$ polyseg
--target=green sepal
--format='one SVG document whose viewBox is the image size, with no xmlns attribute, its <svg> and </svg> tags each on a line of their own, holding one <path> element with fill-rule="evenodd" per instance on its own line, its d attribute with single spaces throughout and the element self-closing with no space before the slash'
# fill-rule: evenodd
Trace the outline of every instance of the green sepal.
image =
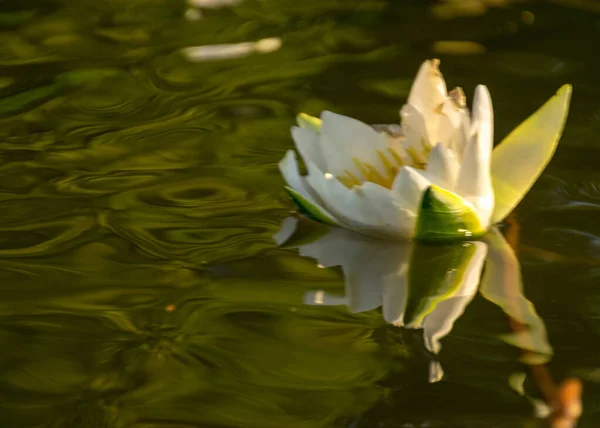
<svg viewBox="0 0 600 428">
<path fill-rule="evenodd" d="M 482 226 L 477 214 L 472 206 L 461 197 L 449 191 L 432 184 L 423 194 L 415 231 L 415 238 L 422 241 L 439 242 L 477 238 L 485 234 L 485 230 Z"/>
<path fill-rule="evenodd" d="M 311 202 L 304 196 L 290 187 L 286 185 L 284 188 L 297 207 L 300 213 L 305 216 L 316 221 L 333 226 L 337 226 L 338 224 L 335 220 L 327 214 L 319 207 Z"/>
<path fill-rule="evenodd" d="M 404 317 L 404 323 L 409 328 L 420 325 L 424 318 L 433 311 L 439 303 L 451 297 L 456 293 L 463 283 L 471 261 L 477 250 L 476 244 L 472 242 L 438 245 L 426 244 L 415 242 L 412 246 L 408 276 L 407 302 Z"/>
<path fill-rule="evenodd" d="M 304 113 L 301 113 L 297 115 L 296 119 L 299 127 L 311 130 L 317 133 L 320 133 L 322 123 L 321 119 L 309 115 Z"/>
<path fill-rule="evenodd" d="M 502 221 L 520 202 L 541 174 L 553 156 L 564 128 L 568 114 L 572 90 L 571 85 L 563 85 L 556 94 L 534 113 L 510 133 L 493 151 L 491 163 L 492 182 L 495 195 L 495 208 L 490 222 L 495 223 Z"/>
</svg>

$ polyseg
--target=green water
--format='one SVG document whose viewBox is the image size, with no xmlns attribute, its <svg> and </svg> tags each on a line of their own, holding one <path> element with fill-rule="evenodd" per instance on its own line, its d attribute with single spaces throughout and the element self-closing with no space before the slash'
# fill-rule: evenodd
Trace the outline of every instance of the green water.
<svg viewBox="0 0 600 428">
<path fill-rule="evenodd" d="M 487 84 L 494 100 L 497 141 L 567 82 L 574 86 L 570 118 L 554 160 L 516 212 L 524 291 L 543 324 L 554 353 L 546 367 L 558 383 L 567 376 L 578 376 L 584 383 L 582 427 L 600 427 L 600 200 L 600 88 L 598 47 L 600 21 L 595 2 L 579 2 L 580 8 L 539 1 L 492 9 L 482 16 L 443 20 L 433 17 L 429 2 L 366 0 L 247 0 L 231 7 L 203 10 L 201 20 L 188 20 L 184 0 L 0 0 L 0 379 L 0 427 L 104 428 L 281 427 L 544 427 L 533 417 L 529 402 L 508 386 L 511 374 L 527 369 L 504 335 L 510 331 L 504 313 L 482 296 L 476 295 L 447 336 L 437 357 L 446 375 L 439 383 L 427 382 L 432 355 L 424 348 L 420 331 L 390 326 L 378 308 L 352 313 L 346 306 L 305 306 L 305 295 L 318 289 L 344 295 L 344 280 L 340 268 L 323 269 L 293 248 L 278 248 L 272 238 L 293 207 L 286 195 L 276 164 L 293 144 L 288 132 L 298 111 L 317 114 L 325 108 L 371 123 L 395 123 L 420 62 L 439 56 L 448 86 L 462 85 L 470 99 L 476 83 Z M 191 62 L 180 49 L 199 45 L 248 42 L 278 37 L 282 48 L 270 53 L 253 52 L 242 58 Z M 439 40 L 469 40 L 482 45 L 461 53 L 439 52 Z M 377 261 L 367 256 L 357 261 L 367 266 Z"/>
</svg>

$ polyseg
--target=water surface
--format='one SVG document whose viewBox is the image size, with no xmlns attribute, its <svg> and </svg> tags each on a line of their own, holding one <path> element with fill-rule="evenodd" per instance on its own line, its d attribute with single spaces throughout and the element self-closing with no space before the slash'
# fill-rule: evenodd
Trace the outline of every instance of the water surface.
<svg viewBox="0 0 600 428">
<path fill-rule="evenodd" d="M 487 84 L 494 99 L 497 141 L 566 83 L 573 83 L 574 95 L 568 124 L 553 162 L 515 213 L 524 293 L 540 316 L 554 352 L 546 367 L 557 382 L 570 375 L 584 382 L 582 428 L 600 425 L 600 368 L 597 357 L 600 340 L 600 147 L 600 79 L 596 42 L 600 36 L 600 18 L 591 2 L 536 2 L 489 9 L 484 15 L 443 19 L 434 15 L 428 2 L 368 0 L 248 0 L 192 11 L 182 0 L 23 0 L 0 2 L 0 344 L 0 425 L 14 427 L 182 428 L 187 427 L 543 427 L 532 415 L 531 403 L 509 386 L 510 375 L 524 370 L 519 349 L 501 339 L 510 329 L 504 313 L 478 294 L 445 338 L 437 358 L 445 370 L 442 381 L 428 383 L 431 358 L 418 331 L 390 326 L 378 308 L 354 313 L 345 306 L 305 306 L 305 295 L 317 288 L 344 295 L 344 279 L 340 267 L 323 269 L 293 248 L 278 248 L 272 238 L 293 207 L 283 191 L 276 165 L 292 142 L 288 132 L 298 111 L 317 115 L 323 108 L 356 117 L 368 123 L 394 123 L 421 61 L 439 56 L 448 86 L 462 86 L 470 99 L 477 83 Z M 238 58 L 189 59 L 181 49 L 197 46 L 254 42 L 271 38 L 266 47 L 236 48 Z"/>
</svg>

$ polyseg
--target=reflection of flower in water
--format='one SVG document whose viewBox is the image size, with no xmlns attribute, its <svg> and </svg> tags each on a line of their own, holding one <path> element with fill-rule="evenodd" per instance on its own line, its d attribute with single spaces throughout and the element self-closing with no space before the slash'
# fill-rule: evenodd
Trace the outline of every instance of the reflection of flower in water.
<svg viewBox="0 0 600 428">
<path fill-rule="evenodd" d="M 309 292 L 305 297 L 306 304 L 321 305 L 347 305 L 352 312 L 361 312 L 381 307 L 386 322 L 412 329 L 422 329 L 426 348 L 435 355 L 441 351 L 440 340 L 450 333 L 454 324 L 477 293 L 501 308 L 512 324 L 521 326 L 513 334 L 502 336 L 504 341 L 521 349 L 523 362 L 530 364 L 544 364 L 553 352 L 546 338 L 545 328 L 531 303 L 523 296 L 519 264 L 509 245 L 497 230 L 493 230 L 484 240 L 447 245 L 428 245 L 419 243 L 383 241 L 373 239 L 340 229 L 331 229 L 326 235 L 311 243 L 298 245 L 301 256 L 315 258 L 322 267 L 341 266 L 345 280 L 345 296 L 338 296 L 322 291 Z M 294 235 L 298 220 L 290 217 L 275 238 L 280 245 Z M 430 370 L 430 381 L 438 381 L 444 376 L 438 363 L 432 363 Z"/>
</svg>

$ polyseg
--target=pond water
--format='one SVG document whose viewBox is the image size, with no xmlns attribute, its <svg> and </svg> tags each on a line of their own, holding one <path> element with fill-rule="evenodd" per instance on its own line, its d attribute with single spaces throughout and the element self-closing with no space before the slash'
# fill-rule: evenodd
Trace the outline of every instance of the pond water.
<svg viewBox="0 0 600 428">
<path fill-rule="evenodd" d="M 495 2 L 446 2 L 362 0 L 196 0 L 194 9 L 182 0 L 0 0 L 0 345 L 0 425 L 8 427 L 92 427 L 96 428 L 273 427 L 542 427 L 547 422 L 534 417 L 534 404 L 541 396 L 540 371 L 558 385 L 568 376 L 583 382 L 581 427 L 600 427 L 600 169 L 600 77 L 600 15 L 596 1 L 517 2 L 484 10 Z M 491 276 L 514 286 L 509 297 L 471 288 L 427 344 L 428 330 L 393 326 L 400 310 L 392 292 L 378 290 L 391 256 L 404 261 L 406 250 L 360 243 L 350 259 L 340 259 L 354 244 L 342 241 L 308 249 L 301 243 L 279 247 L 273 237 L 293 209 L 276 165 L 293 143 L 288 132 L 298 111 L 316 115 L 325 109 L 356 117 L 368 123 L 395 123 L 421 61 L 437 56 L 449 86 L 462 86 L 470 100 L 476 83 L 487 84 L 494 100 L 497 142 L 566 83 L 574 85 L 570 117 L 554 160 L 511 218 L 497 260 L 519 260 L 522 275 Z M 418 279 L 424 294 L 406 309 L 417 318 L 448 296 L 447 290 L 434 289 L 440 273 L 468 270 L 485 261 L 478 243 L 442 254 L 422 253 L 438 267 L 433 280 L 425 264 Z M 366 282 L 343 284 L 349 267 L 365 273 Z M 494 245 L 488 244 L 486 263 L 491 264 Z M 229 48 L 187 48 L 228 43 Z"/>
</svg>

